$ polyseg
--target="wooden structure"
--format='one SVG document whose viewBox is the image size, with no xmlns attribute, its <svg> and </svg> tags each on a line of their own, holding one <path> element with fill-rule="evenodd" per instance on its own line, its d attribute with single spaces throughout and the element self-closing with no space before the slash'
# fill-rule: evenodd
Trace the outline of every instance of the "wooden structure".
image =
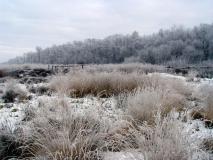
<svg viewBox="0 0 213 160">
<path fill-rule="evenodd" d="M 72 69 L 70 68 L 74 69 L 79 68 L 84 69 L 84 64 L 76 64 L 62 65 L 57 64 L 55 65 L 48 65 L 48 70 L 51 70 L 53 72 L 57 72 L 55 73 L 62 72 L 68 72 Z"/>
</svg>

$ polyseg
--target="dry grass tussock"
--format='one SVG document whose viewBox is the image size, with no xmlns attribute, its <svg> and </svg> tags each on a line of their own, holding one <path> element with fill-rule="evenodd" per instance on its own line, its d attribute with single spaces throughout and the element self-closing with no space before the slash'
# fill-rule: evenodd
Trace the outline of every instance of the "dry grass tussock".
<svg viewBox="0 0 213 160">
<path fill-rule="evenodd" d="M 168 115 L 167 117 L 166 117 L 162 119 L 159 112 L 158 114 L 157 112 L 155 119 L 155 123 L 156 125 L 151 127 L 144 124 L 142 128 L 141 126 L 142 135 L 138 137 L 139 147 L 141 152 L 144 153 L 145 159 L 150 160 L 162 160 L 166 159 L 173 160 L 186 160 L 193 159 L 192 156 L 195 159 L 208 159 L 208 155 L 204 153 L 202 153 L 202 151 L 191 145 L 186 134 L 182 133 L 183 127 L 182 123 L 181 121 L 176 119 L 177 118 L 171 118 L 175 116 Z M 200 157 L 194 157 L 199 151 L 199 153 Z"/>
<path fill-rule="evenodd" d="M 147 88 L 142 90 L 137 90 L 137 91 L 129 95 L 127 99 L 127 111 L 136 121 L 141 122 L 146 122 L 149 124 L 153 124 L 155 121 L 155 114 L 160 111 L 161 112 L 161 116 L 164 117 L 168 115 L 172 110 L 175 110 L 179 112 L 183 111 L 186 106 L 186 97 L 178 93 L 176 93 L 172 90 L 165 89 L 159 88 Z"/>
<path fill-rule="evenodd" d="M 30 151 L 35 159 L 42 159 L 59 160 L 70 159 L 74 160 L 99 159 L 99 155 L 98 150 L 99 146 L 98 141 L 99 137 L 96 135 L 103 129 L 104 129 L 99 120 L 92 118 L 89 116 L 78 114 L 69 109 L 68 104 L 63 100 L 59 100 L 54 105 L 47 103 L 39 104 L 39 110 L 34 110 L 33 117 L 29 118 L 31 120 L 27 124 L 31 129 L 29 138 L 33 140 L 31 146 Z"/>
<path fill-rule="evenodd" d="M 142 73 L 142 75 L 134 73 L 130 74 L 123 73 L 117 72 L 105 73 L 107 72 L 97 73 L 99 72 L 94 73 L 86 72 L 73 72 L 66 76 L 60 75 L 52 79 L 50 87 L 55 90 L 61 93 L 67 93 L 70 95 L 78 97 L 82 97 L 89 94 L 102 97 L 108 97 L 114 95 L 118 95 L 119 93 L 126 92 L 130 92 L 139 87 L 143 87 L 148 79 L 148 77 L 145 77 Z"/>
<path fill-rule="evenodd" d="M 186 159 L 190 157 L 192 153 L 189 147 L 188 141 L 186 141 L 186 137 L 181 133 L 181 123 L 176 118 L 172 119 L 169 115 L 163 118 L 161 117 L 159 112 L 156 113 L 154 126 L 150 126 L 143 124 L 142 126 L 138 125 L 133 121 L 118 120 L 113 124 L 107 124 L 103 122 L 103 120 L 97 117 L 93 117 L 86 115 L 77 114 L 70 110 L 66 104 L 60 102 L 61 106 L 54 107 L 43 106 L 43 109 L 37 111 L 34 119 L 28 123 L 31 128 L 32 128 L 31 133 L 33 140 L 33 144 L 31 144 L 30 152 L 38 159 L 62 160 L 67 159 L 80 160 L 103 159 L 104 152 L 117 152 L 135 149 L 140 150 L 147 159 L 159 160 L 168 158 L 171 159 Z"/>
<path fill-rule="evenodd" d="M 209 87 L 209 88 L 206 93 L 205 102 L 205 106 L 206 104 L 204 111 L 205 109 L 205 114 L 204 115 L 206 119 L 213 121 L 213 97 L 212 99 L 213 95 L 213 87 Z"/>
<path fill-rule="evenodd" d="M 24 138 L 26 137 L 21 135 L 23 134 L 17 128 L 14 132 L 13 130 L 10 126 L 9 124 L 5 124 L 5 122 L 0 124 L 1 129 L 0 130 L 0 159 L 2 160 L 6 160 L 15 158 L 24 159 L 24 157 L 27 157 L 32 156 L 31 152 L 29 152 L 29 147 L 31 147 L 31 145 L 29 141 Z"/>
<path fill-rule="evenodd" d="M 136 72 L 139 73 L 147 73 L 162 72 L 166 72 L 166 70 L 164 66 L 148 64 L 134 63 L 129 63 L 125 64 L 114 64 L 96 65 L 92 65 L 86 66 L 86 70 L 89 72 L 115 72 L 132 73 Z"/>
<path fill-rule="evenodd" d="M 204 85 L 200 87 L 194 94 L 195 100 L 196 98 L 198 102 L 199 100 L 201 104 L 200 108 L 199 108 L 194 112 L 198 112 L 197 115 L 199 112 L 200 116 L 200 117 L 205 118 L 205 119 L 213 121 L 213 97 L 212 99 L 213 95 L 213 86 L 209 85 Z"/>
<path fill-rule="evenodd" d="M 166 78 L 158 74 L 148 75 L 136 73 L 108 72 L 94 72 L 94 73 L 82 71 L 72 72 L 67 75 L 58 75 L 53 78 L 50 83 L 50 88 L 60 93 L 64 93 L 76 97 L 82 97 L 89 94 L 96 96 L 105 97 L 113 96 L 114 95 L 118 95 L 122 93 L 128 93 L 133 91 L 139 88 L 143 89 L 149 87 L 158 88 L 160 87 L 171 88 L 177 92 L 188 96 L 190 94 L 190 90 L 188 88 L 183 82 L 182 80 Z"/>
<path fill-rule="evenodd" d="M 113 123 L 108 123 L 102 116 L 97 114 L 93 115 L 87 113 L 75 112 L 65 99 L 58 98 L 53 103 L 46 102 L 40 103 L 38 107 L 32 111 L 34 115 L 26 121 L 27 131 L 23 130 L 22 136 L 25 141 L 21 144 L 21 148 L 25 148 L 26 156 L 22 155 L 22 158 L 29 159 L 35 159 L 39 160 L 43 159 L 56 160 L 62 160 L 66 159 L 77 160 L 88 160 L 103 159 L 106 152 L 124 152 L 127 150 L 131 150 L 140 151 L 147 159 L 152 160 L 172 159 L 177 160 L 182 159 L 180 160 L 190 159 L 192 155 L 195 151 L 191 149 L 186 137 L 181 133 L 182 129 L 181 121 L 168 114 L 163 117 L 161 115 L 161 111 L 153 113 L 154 121 L 154 125 L 142 124 L 135 123 L 134 119 L 130 119 L 126 120 L 118 119 Z M 154 90 L 147 90 L 145 92 L 146 94 L 151 93 L 152 95 Z"/>
<path fill-rule="evenodd" d="M 34 113 L 31 121 L 27 122 L 27 124 L 31 129 L 29 138 L 32 142 L 29 152 L 32 153 L 34 158 L 39 159 L 62 160 L 67 159 L 76 160 L 80 160 L 103 159 L 103 152 L 110 151 L 114 152 L 127 149 L 136 147 L 136 138 L 134 135 L 134 128 L 131 124 L 126 121 L 117 121 L 117 123 L 122 124 L 122 126 L 114 124 L 109 124 L 98 116 L 99 115 L 94 116 L 87 114 L 78 113 L 73 110 L 66 101 L 62 100 L 55 102 L 55 105 L 48 105 L 48 103 L 43 103 Z"/>
</svg>

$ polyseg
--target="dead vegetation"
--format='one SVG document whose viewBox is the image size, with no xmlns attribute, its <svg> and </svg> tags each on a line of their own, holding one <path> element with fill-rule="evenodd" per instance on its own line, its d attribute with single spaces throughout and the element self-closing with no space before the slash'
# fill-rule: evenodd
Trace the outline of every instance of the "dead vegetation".
<svg viewBox="0 0 213 160">
<path fill-rule="evenodd" d="M 164 66 L 158 65 L 147 64 L 137 63 L 129 63 L 125 64 L 118 64 L 96 65 L 90 65 L 86 66 L 86 71 L 91 72 L 114 72 L 131 73 L 135 73 L 133 72 L 144 74 L 152 73 L 156 72 L 160 73 L 162 72 L 166 72 L 166 68 Z"/>
<path fill-rule="evenodd" d="M 207 119 L 205 120 L 213 121 L 213 98 L 212 100 L 213 94 L 213 87 L 209 85 L 206 85 L 199 87 L 194 94 L 195 94 L 194 96 L 197 101 L 201 101 L 200 102 L 202 106 L 201 106 L 192 112 L 192 116 L 196 119 L 197 116 L 202 117 L 202 119 Z"/>
<path fill-rule="evenodd" d="M 123 120 L 119 121 L 111 127 L 111 124 L 106 123 L 99 115 L 94 116 L 90 115 L 77 113 L 72 110 L 66 102 L 62 99 L 60 99 L 51 104 L 46 103 L 40 105 L 40 109 L 34 110 L 32 118 L 27 119 L 31 121 L 26 122 L 30 129 L 30 136 L 26 139 L 32 139 L 30 146 L 31 146 L 28 151 L 34 156 L 28 158 L 33 158 L 39 159 L 42 157 L 47 158 L 51 160 L 62 160 L 67 159 L 80 160 L 103 159 L 103 152 L 111 151 L 116 152 L 127 149 L 137 147 L 136 136 L 136 131 L 132 124 L 127 121 Z M 121 126 L 117 124 L 121 124 Z"/>
<path fill-rule="evenodd" d="M 191 159 L 196 152 L 199 152 L 196 150 L 197 149 L 190 146 L 190 142 L 188 140 L 187 135 L 183 134 L 182 132 L 183 126 L 181 122 L 181 120 L 178 120 L 171 114 L 163 118 L 161 118 L 160 112 L 158 112 L 155 117 L 155 125 L 150 127 L 146 125 L 146 124 L 142 126 L 141 130 L 143 131 L 141 136 L 138 136 L 139 147 L 141 151 L 145 154 L 145 159 L 150 160 L 160 160 L 164 159 L 181 160 L 186 160 Z"/>
<path fill-rule="evenodd" d="M 147 88 L 143 90 L 139 90 L 132 94 L 128 97 L 128 113 L 133 116 L 133 118 L 137 121 L 142 122 L 146 122 L 151 125 L 155 122 L 155 114 L 160 111 L 161 112 L 161 116 L 164 117 L 168 115 L 172 110 L 177 110 L 175 111 L 179 112 L 183 111 L 186 106 L 186 100 L 184 96 L 180 94 L 172 92 L 171 90 L 165 90 L 161 88 Z"/>
<path fill-rule="evenodd" d="M 151 126 L 145 123 L 141 125 L 139 125 L 132 119 L 127 120 L 119 119 L 113 124 L 108 124 L 98 115 L 94 116 L 76 113 L 69 107 L 69 105 L 59 100 L 56 106 L 45 104 L 42 105 L 40 109 L 34 110 L 34 114 L 31 120 L 27 124 L 30 129 L 30 134 L 25 135 L 25 144 L 30 141 L 31 143 L 26 146 L 21 146 L 26 148 L 25 152 L 33 155 L 23 158 L 36 159 L 62 160 L 67 159 L 79 160 L 104 159 L 104 153 L 111 152 L 124 152 L 128 150 L 136 150 L 142 153 L 146 159 L 160 160 L 170 158 L 168 159 L 182 160 L 190 158 L 195 152 L 189 148 L 189 144 L 184 134 L 181 133 L 182 128 L 181 121 L 174 118 L 169 114 L 163 118 L 161 115 L 160 110 L 155 113 L 154 117 L 155 125 Z"/>
<path fill-rule="evenodd" d="M 23 101 L 27 99 L 28 97 L 28 92 L 26 88 L 27 87 L 20 86 L 20 84 L 19 84 L 14 80 L 12 80 L 8 82 L 6 88 L 6 89 L 3 94 L 2 99 L 3 99 L 5 103 L 12 103 L 17 99 L 19 101 Z"/>
<path fill-rule="evenodd" d="M 67 75 L 58 75 L 53 78 L 50 83 L 50 88 L 60 93 L 67 94 L 74 97 L 82 97 L 86 95 L 91 95 L 103 97 L 108 97 L 118 95 L 122 93 L 128 93 L 133 91 L 139 88 L 143 89 L 148 87 L 159 88 L 157 87 L 173 88 L 177 92 L 188 96 L 191 93 L 187 86 L 185 86 L 181 80 L 164 78 L 157 74 L 147 75 L 134 72 L 133 73 L 111 72 L 91 72 L 79 71 L 77 72 L 71 72 Z"/>
<path fill-rule="evenodd" d="M 123 92 L 130 92 L 139 87 L 143 87 L 148 79 L 144 75 L 134 74 L 129 74 L 117 72 L 103 73 L 78 72 L 70 73 L 71 74 L 64 76 L 60 75 L 52 79 L 50 87 L 52 88 L 52 89 L 57 91 L 60 93 L 66 93 L 69 95 L 76 97 L 82 97 L 86 95 L 91 95 L 103 97 L 107 97 L 111 96 L 116 95 Z"/>
<path fill-rule="evenodd" d="M 142 154 L 145 159 L 152 160 L 161 160 L 166 159 L 179 160 L 187 160 L 192 158 L 199 150 L 199 149 L 191 147 L 186 134 L 182 133 L 183 127 L 183 118 L 189 106 L 190 99 L 194 98 L 200 101 L 203 106 L 192 111 L 191 116 L 195 119 L 204 119 L 213 120 L 212 103 L 213 88 L 209 87 L 201 87 L 196 94 L 183 80 L 172 77 L 167 77 L 158 73 L 146 74 L 148 72 L 156 72 L 155 68 L 138 68 L 134 70 L 135 66 L 120 66 L 117 68 L 110 67 L 94 71 L 90 68 L 85 71 L 74 71 L 64 75 L 60 74 L 53 77 L 49 86 L 43 86 L 35 88 L 30 88 L 31 92 L 40 95 L 46 94 L 46 99 L 37 99 L 38 105 L 36 108 L 28 108 L 24 109 L 25 115 L 22 122 L 25 127 L 21 128 L 18 140 L 15 134 L 7 138 L 1 131 L 2 141 L 0 138 L 0 145 L 5 144 L 0 147 L 0 153 L 6 157 L 40 160 L 44 159 L 55 160 L 66 160 L 64 159 L 79 160 L 104 159 L 105 153 L 125 152 L 131 150 Z M 89 95 L 100 97 L 111 98 L 116 101 L 117 107 L 110 109 L 114 113 L 122 112 L 122 115 L 109 115 L 105 118 L 102 113 L 107 111 L 101 106 L 94 106 L 100 104 L 92 104 L 89 112 L 76 111 L 77 105 L 75 109 L 67 99 L 70 97 L 81 98 Z M 7 89 L 4 93 L 8 102 L 21 101 L 27 97 L 28 91 L 24 89 L 18 84 L 13 82 L 8 84 Z M 211 141 L 203 142 L 201 149 L 211 151 Z M 47 100 L 47 96 L 57 96 L 53 99 Z M 47 94 L 56 90 L 58 94 Z"/>
</svg>

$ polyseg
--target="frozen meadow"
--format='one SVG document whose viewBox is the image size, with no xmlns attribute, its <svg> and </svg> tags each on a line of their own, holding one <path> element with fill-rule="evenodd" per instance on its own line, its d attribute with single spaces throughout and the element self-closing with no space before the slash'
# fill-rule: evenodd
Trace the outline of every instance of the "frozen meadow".
<svg viewBox="0 0 213 160">
<path fill-rule="evenodd" d="M 22 76 L 18 78 L 4 77 L 0 86 L 1 93 L 0 114 L 1 133 L 0 136 L 0 154 L 1 159 L 8 159 L 12 158 L 19 159 L 70 159 L 76 160 L 80 159 L 129 160 L 187 159 L 193 160 L 202 159 L 212 159 L 213 147 L 213 115 L 212 102 L 211 98 L 213 94 L 213 79 L 190 77 L 166 73 L 158 73 L 154 71 L 147 74 L 143 72 L 134 72 L 134 69 L 129 72 L 114 70 L 109 70 L 110 66 L 105 70 L 97 70 L 89 68 L 87 71 L 75 70 L 68 73 L 50 74 L 41 82 L 28 77 L 28 81 L 24 81 Z"/>
</svg>

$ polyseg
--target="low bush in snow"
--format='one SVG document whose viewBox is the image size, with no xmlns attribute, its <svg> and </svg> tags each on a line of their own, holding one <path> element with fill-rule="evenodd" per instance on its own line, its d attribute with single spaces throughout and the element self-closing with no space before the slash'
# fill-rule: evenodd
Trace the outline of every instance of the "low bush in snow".
<svg viewBox="0 0 213 160">
<path fill-rule="evenodd" d="M 6 87 L 6 89 L 3 94 L 2 99 L 3 99 L 5 103 L 12 103 L 14 102 L 16 98 L 20 101 L 26 100 L 28 97 L 28 92 L 25 86 L 22 86 L 15 81 L 12 81 L 8 82 L 8 83 Z"/>
</svg>

